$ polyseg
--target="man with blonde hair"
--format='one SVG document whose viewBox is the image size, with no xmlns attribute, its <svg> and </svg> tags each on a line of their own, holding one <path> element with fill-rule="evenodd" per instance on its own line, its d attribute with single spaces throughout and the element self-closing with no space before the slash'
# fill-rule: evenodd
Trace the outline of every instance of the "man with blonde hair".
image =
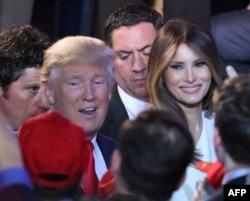
<svg viewBox="0 0 250 201">
<path fill-rule="evenodd" d="M 88 169 L 94 170 L 91 177 L 86 171 L 83 186 L 85 195 L 95 195 L 97 190 L 97 183 L 109 167 L 111 156 L 118 143 L 102 135 L 98 132 L 104 121 L 107 113 L 112 86 L 114 82 L 113 71 L 114 52 L 100 40 L 95 38 L 83 36 L 70 36 L 59 40 L 46 50 L 41 75 L 41 80 L 45 87 L 45 93 L 49 104 L 51 108 L 84 129 L 88 141 L 91 142 L 90 148 L 93 149 L 93 167 Z"/>
</svg>

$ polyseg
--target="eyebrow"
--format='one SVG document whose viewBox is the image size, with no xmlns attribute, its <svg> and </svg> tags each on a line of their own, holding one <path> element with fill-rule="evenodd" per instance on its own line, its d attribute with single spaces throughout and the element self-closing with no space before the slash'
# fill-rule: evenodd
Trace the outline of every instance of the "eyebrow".
<svg viewBox="0 0 250 201">
<path fill-rule="evenodd" d="M 132 53 L 132 51 L 120 50 L 119 51 L 115 51 L 116 54 L 125 54 L 123 53 L 128 54 Z"/>
<path fill-rule="evenodd" d="M 116 54 L 122 53 L 126 53 L 129 54 L 133 52 L 134 51 L 121 50 L 115 51 Z M 150 45 L 147 45 L 141 48 L 142 49 L 136 49 L 140 52 L 141 52 L 150 47 L 152 47 L 152 44 L 148 44 Z"/>
<path fill-rule="evenodd" d="M 68 78 L 69 80 L 74 79 L 82 79 L 82 75 L 72 75 Z"/>
<path fill-rule="evenodd" d="M 39 83 L 28 83 L 30 84 L 26 84 L 25 87 L 26 88 L 36 87 L 40 88 L 41 86 L 41 84 Z"/>
<path fill-rule="evenodd" d="M 204 61 L 205 63 L 205 60 L 201 58 L 197 58 L 199 59 L 195 59 L 193 62 L 193 63 L 198 62 Z M 180 64 L 184 63 L 186 62 L 177 61 L 173 61 L 172 59 L 171 63 Z"/>
<path fill-rule="evenodd" d="M 170 65 L 175 64 L 184 64 L 186 62 L 173 61 L 172 62 L 171 60 Z"/>
<path fill-rule="evenodd" d="M 138 51 L 142 51 L 150 47 L 152 47 L 152 44 L 148 44 L 150 45 L 147 45 L 143 47 L 140 49 L 138 49 Z"/>
</svg>

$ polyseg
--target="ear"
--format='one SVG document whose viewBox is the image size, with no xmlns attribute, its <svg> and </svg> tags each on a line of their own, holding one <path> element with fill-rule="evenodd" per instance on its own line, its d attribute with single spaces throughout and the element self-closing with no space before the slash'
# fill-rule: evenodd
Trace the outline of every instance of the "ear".
<svg viewBox="0 0 250 201">
<path fill-rule="evenodd" d="M 109 94 L 109 102 L 111 99 L 112 93 L 110 91 Z"/>
<path fill-rule="evenodd" d="M 2 87 L 0 87 L 0 96 L 3 96 L 4 92 Z"/>
<path fill-rule="evenodd" d="M 55 101 L 55 97 L 54 92 L 52 89 L 52 88 L 51 84 L 47 83 L 43 83 L 45 86 L 45 95 L 49 104 L 52 105 L 54 105 Z"/>
<path fill-rule="evenodd" d="M 120 153 L 117 149 L 113 152 L 111 160 L 111 165 L 110 167 L 112 172 L 114 176 L 116 176 L 120 169 L 121 158 Z"/>
</svg>

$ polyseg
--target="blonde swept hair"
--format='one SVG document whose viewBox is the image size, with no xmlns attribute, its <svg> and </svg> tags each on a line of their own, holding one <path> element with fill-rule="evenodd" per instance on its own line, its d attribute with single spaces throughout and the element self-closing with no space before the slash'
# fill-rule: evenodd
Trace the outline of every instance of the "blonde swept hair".
<svg viewBox="0 0 250 201">
<path fill-rule="evenodd" d="M 41 71 L 41 82 L 51 82 L 54 78 L 56 73 L 55 69 L 71 65 L 87 65 L 91 64 L 105 67 L 109 78 L 108 80 L 110 89 L 114 82 L 113 70 L 115 54 L 112 49 L 111 49 L 102 41 L 96 38 L 84 36 L 67 36 L 57 41 L 45 51 L 44 59 Z"/>
</svg>

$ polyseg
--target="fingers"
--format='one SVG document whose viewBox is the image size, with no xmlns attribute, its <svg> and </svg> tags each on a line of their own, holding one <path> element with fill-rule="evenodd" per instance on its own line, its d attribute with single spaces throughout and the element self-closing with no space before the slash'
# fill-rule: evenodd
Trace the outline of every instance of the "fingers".
<svg viewBox="0 0 250 201">
<path fill-rule="evenodd" d="M 233 66 L 228 65 L 227 67 L 226 65 L 226 72 L 229 78 L 232 78 L 237 76 L 238 74 L 235 70 Z"/>
<path fill-rule="evenodd" d="M 191 201 L 203 201 L 202 194 L 200 191 L 196 191 L 194 195 L 192 196 Z"/>
<path fill-rule="evenodd" d="M 191 201 L 203 201 L 202 192 L 203 192 L 204 182 L 203 180 L 199 180 L 198 182 L 197 180 L 196 187 L 196 191 L 193 196 L 192 195 Z"/>
</svg>

